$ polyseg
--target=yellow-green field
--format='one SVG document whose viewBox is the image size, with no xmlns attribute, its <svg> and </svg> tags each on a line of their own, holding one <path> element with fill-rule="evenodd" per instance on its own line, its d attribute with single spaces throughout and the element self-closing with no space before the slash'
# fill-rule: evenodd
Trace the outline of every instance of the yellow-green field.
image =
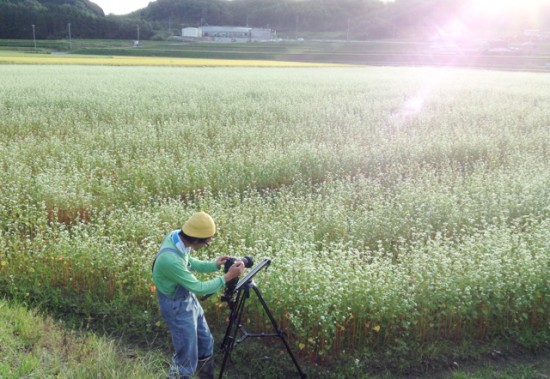
<svg viewBox="0 0 550 379">
<path fill-rule="evenodd" d="M 335 64 L 273 61 L 251 60 L 206 59 L 184 58 L 150 57 L 109 56 L 87 55 L 55 54 L 39 54 L 4 51 L 0 51 L 0 64 L 55 64 L 78 65 L 99 65 L 122 66 L 163 66 L 186 67 L 342 67 L 342 64 Z"/>
</svg>

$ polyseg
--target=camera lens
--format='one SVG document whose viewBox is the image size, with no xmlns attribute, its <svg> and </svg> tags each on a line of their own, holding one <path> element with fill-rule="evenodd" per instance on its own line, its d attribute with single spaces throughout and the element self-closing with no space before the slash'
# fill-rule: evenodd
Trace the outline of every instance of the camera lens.
<svg viewBox="0 0 550 379">
<path fill-rule="evenodd" d="M 251 256 L 244 256 L 246 257 L 242 258 L 242 261 L 245 267 L 248 268 L 252 267 L 254 263 L 253 261 L 253 257 Z"/>
<path fill-rule="evenodd" d="M 253 261 L 253 257 L 251 256 L 246 256 L 240 259 L 243 263 L 246 268 L 248 268 L 252 267 L 254 263 Z M 227 273 L 230 268 L 237 260 L 237 258 L 231 257 L 230 256 L 225 263 L 224 268 L 224 272 Z"/>
</svg>

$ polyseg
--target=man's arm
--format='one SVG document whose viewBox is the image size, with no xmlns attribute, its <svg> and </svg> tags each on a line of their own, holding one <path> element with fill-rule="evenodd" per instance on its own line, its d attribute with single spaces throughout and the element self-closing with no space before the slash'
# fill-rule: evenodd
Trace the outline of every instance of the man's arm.
<svg viewBox="0 0 550 379">
<path fill-rule="evenodd" d="M 224 276 L 220 276 L 203 282 L 199 281 L 187 267 L 184 267 L 183 261 L 175 255 L 171 256 L 167 256 L 159 257 L 156 263 L 156 269 L 158 274 L 182 286 L 192 292 L 200 296 L 217 292 L 224 288 L 226 280 Z M 216 267 L 215 261 L 211 263 Z"/>
<path fill-rule="evenodd" d="M 189 262 L 191 272 L 192 271 L 204 273 L 208 273 L 215 272 L 219 270 L 219 268 L 217 265 L 216 261 L 204 261 L 197 259 L 193 257 L 189 257 Z"/>
</svg>

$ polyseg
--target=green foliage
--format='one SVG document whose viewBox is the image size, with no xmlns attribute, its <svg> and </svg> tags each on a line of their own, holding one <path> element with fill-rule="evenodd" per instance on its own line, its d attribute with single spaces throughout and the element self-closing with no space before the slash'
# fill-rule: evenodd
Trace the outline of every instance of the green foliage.
<svg viewBox="0 0 550 379">
<path fill-rule="evenodd" d="M 43 318 L 34 312 L 29 311 L 20 305 L 10 304 L 4 300 L 0 300 L 0 365 L 0 377 L 5 378 L 40 377 L 73 378 L 98 378 L 103 377 L 116 378 L 153 378 L 158 377 L 158 372 L 164 370 L 163 358 L 157 353 L 146 353 L 135 349 L 131 350 L 105 338 L 100 338 L 95 335 L 72 332 L 65 329 L 50 318 Z"/>
<path fill-rule="evenodd" d="M 235 68 L 231 69 L 43 66 L 5 66 L 0 67 L 5 90 L 0 96 L 0 182 L 0 289 L 8 296 L 39 305 L 78 322 L 80 326 L 115 331 L 149 342 L 166 335 L 159 318 L 150 275 L 151 261 L 164 234 L 199 209 L 212 213 L 220 229 L 214 245 L 199 257 L 206 259 L 223 254 L 273 259 L 270 269 L 257 277 L 261 291 L 301 357 L 317 362 L 369 358 L 372 365 L 424 364 L 444 345 L 457 345 L 458 354 L 467 354 L 467 343 L 488 343 L 500 339 L 534 349 L 548 346 L 550 304 L 547 299 L 550 242 L 549 109 L 545 105 L 549 78 L 539 74 L 400 68 L 280 69 Z M 227 311 L 214 296 L 203 304 L 215 329 L 222 329 Z M 258 327 L 266 324 L 258 304 L 251 303 L 247 322 Z"/>
</svg>

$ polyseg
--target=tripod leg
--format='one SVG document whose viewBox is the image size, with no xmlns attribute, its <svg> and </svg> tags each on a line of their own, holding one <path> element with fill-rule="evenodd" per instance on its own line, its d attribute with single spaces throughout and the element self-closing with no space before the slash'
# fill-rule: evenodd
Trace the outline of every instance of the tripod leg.
<svg viewBox="0 0 550 379">
<path fill-rule="evenodd" d="M 284 344 L 288 353 L 297 369 L 299 373 L 301 378 L 307 378 L 307 376 L 301 369 L 297 360 L 292 352 L 290 347 L 285 337 L 284 336 L 284 332 L 279 328 L 278 324 L 273 316 L 261 294 L 259 290 L 256 285 L 251 285 L 272 324 L 273 328 Z"/>
<path fill-rule="evenodd" d="M 239 291 L 237 297 L 235 301 L 236 305 L 232 310 L 230 314 L 230 318 L 228 327 L 221 346 L 221 350 L 224 351 L 224 356 L 219 375 L 219 379 L 222 379 L 226 364 L 232 350 L 234 346 L 236 339 L 237 331 L 238 333 L 241 318 L 244 308 L 245 301 L 248 296 Z"/>
</svg>

